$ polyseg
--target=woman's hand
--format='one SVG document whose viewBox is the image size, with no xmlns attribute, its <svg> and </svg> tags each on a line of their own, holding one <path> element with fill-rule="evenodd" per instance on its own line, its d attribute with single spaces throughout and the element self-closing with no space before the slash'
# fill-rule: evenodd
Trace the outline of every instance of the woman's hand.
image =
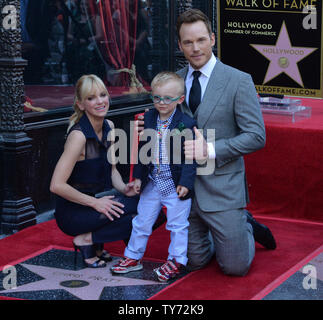
<svg viewBox="0 0 323 320">
<path fill-rule="evenodd" d="M 125 185 L 123 192 L 125 195 L 129 197 L 134 196 L 137 194 L 134 188 L 134 181 L 131 182 Z"/>
<path fill-rule="evenodd" d="M 104 196 L 104 197 L 97 199 L 96 200 L 93 207 L 95 210 L 105 215 L 109 220 L 113 221 L 115 217 L 120 218 L 120 214 L 122 214 L 125 212 L 121 209 L 125 206 L 121 203 L 113 200 L 114 196 Z"/>
</svg>

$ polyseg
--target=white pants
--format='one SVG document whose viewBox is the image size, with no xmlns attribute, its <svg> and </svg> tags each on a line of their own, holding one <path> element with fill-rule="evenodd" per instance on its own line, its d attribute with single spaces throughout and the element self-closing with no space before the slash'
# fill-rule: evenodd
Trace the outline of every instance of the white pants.
<svg viewBox="0 0 323 320">
<path fill-rule="evenodd" d="M 191 199 L 184 200 L 180 200 L 176 192 L 173 193 L 166 197 L 161 196 L 159 191 L 152 181 L 150 181 L 141 194 L 138 206 L 138 215 L 132 220 L 132 230 L 131 237 L 124 253 L 126 257 L 138 260 L 142 258 L 145 252 L 149 236 L 152 232 L 152 228 L 163 205 L 167 208 L 167 220 L 166 229 L 170 231 L 171 240 L 168 250 L 168 260 L 175 258 L 177 262 L 186 265 L 187 261 L 188 225 L 189 226 L 188 218 L 191 206 Z"/>
</svg>

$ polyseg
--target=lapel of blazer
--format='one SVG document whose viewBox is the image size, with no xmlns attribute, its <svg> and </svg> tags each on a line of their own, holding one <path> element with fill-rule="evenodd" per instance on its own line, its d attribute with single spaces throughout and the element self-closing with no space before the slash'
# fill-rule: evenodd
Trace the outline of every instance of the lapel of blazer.
<svg viewBox="0 0 323 320">
<path fill-rule="evenodd" d="M 155 131 L 157 123 L 157 119 L 158 113 L 156 109 L 152 109 L 146 116 L 145 114 L 145 128 L 150 129 L 154 129 Z"/>
<path fill-rule="evenodd" d="M 150 111 L 145 114 L 144 123 L 144 129 L 149 129 L 156 130 L 157 119 L 158 113 L 156 109 L 151 109 Z M 144 144 L 150 142 L 152 137 L 149 134 L 147 137 L 147 140 L 141 140 Z M 148 151 L 148 156 L 151 156 L 151 150 Z"/>
<path fill-rule="evenodd" d="M 227 79 L 225 75 L 224 69 L 224 65 L 217 57 L 217 61 L 210 78 L 205 92 L 202 101 L 193 116 L 192 112 L 186 102 L 186 100 L 182 103 L 181 107 L 181 111 L 197 119 L 199 129 L 203 127 L 215 109 L 218 101 L 221 96 L 224 89 L 227 83 Z M 188 66 L 187 66 L 177 72 L 185 81 L 188 71 Z M 185 88 L 185 95 L 189 93 L 186 92 L 186 85 Z"/>
<path fill-rule="evenodd" d="M 179 122 L 181 119 L 181 114 L 179 110 L 177 109 L 174 115 L 171 123 L 170 124 L 168 130 L 169 128 L 169 132 L 173 130 Z"/>
<path fill-rule="evenodd" d="M 219 100 L 223 93 L 223 91 L 226 86 L 228 80 L 225 75 L 224 69 L 224 65 L 218 58 L 210 78 L 205 92 L 202 100 L 199 106 L 196 111 L 197 115 L 198 127 L 202 129 L 209 118 L 213 113 Z"/>
<path fill-rule="evenodd" d="M 187 104 L 185 99 L 181 105 L 181 111 L 186 114 L 192 117 L 193 117 L 193 114 L 191 110 Z M 184 80 L 185 82 L 188 71 L 188 66 L 185 67 L 177 72 Z M 185 98 L 187 94 L 187 90 L 185 85 Z"/>
</svg>

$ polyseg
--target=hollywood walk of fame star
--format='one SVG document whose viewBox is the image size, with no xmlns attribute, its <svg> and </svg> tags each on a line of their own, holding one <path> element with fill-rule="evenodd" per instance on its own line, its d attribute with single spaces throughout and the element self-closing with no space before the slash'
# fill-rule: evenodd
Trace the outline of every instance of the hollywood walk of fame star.
<svg viewBox="0 0 323 320">
<path fill-rule="evenodd" d="M 20 265 L 45 279 L 19 286 L 15 289 L 6 290 L 0 291 L 0 295 L 3 294 L 47 290 L 63 289 L 82 300 L 99 300 L 102 290 L 106 287 L 155 285 L 160 285 L 161 283 L 156 281 L 144 280 L 111 275 L 110 268 L 115 262 L 111 261 L 105 268 L 86 268 L 78 271 L 74 271 L 48 267 L 24 264 Z M 72 286 L 70 287 L 64 286 L 69 282 Z M 80 285 L 76 287 L 73 287 L 73 283 Z"/>
<path fill-rule="evenodd" d="M 276 45 L 268 45 L 250 44 L 250 45 L 269 60 L 270 62 L 263 84 L 267 83 L 274 78 L 282 73 L 286 74 L 303 88 L 304 86 L 299 70 L 297 63 L 315 51 L 318 48 L 296 47 L 292 46 L 285 22 L 284 20 L 277 40 Z"/>
</svg>

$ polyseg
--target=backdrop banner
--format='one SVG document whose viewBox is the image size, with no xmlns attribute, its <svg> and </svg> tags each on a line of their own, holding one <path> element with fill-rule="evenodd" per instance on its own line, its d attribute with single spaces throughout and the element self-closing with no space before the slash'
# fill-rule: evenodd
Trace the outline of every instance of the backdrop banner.
<svg viewBox="0 0 323 320">
<path fill-rule="evenodd" d="M 218 16 L 218 55 L 222 62 L 249 73 L 252 75 L 258 93 L 308 97 L 323 97 L 322 82 L 323 69 L 322 12 L 322 0 L 217 0 Z"/>
</svg>

